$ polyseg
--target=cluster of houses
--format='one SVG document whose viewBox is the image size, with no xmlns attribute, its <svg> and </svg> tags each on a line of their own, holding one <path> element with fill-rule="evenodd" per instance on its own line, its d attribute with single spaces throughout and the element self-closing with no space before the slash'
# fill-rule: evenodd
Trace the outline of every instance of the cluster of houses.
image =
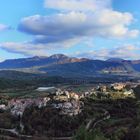
<svg viewBox="0 0 140 140">
<path fill-rule="evenodd" d="M 67 115 L 72 116 L 77 115 L 81 112 L 83 104 L 82 103 L 80 100 L 82 97 L 83 96 L 76 93 L 67 91 L 68 90 L 62 90 L 58 88 L 52 87 L 48 87 L 50 88 L 38 88 L 40 89 L 44 89 L 40 91 L 42 92 L 46 92 L 44 91 L 48 92 L 48 95 L 52 100 L 53 101 L 52 106 L 55 108 L 60 109 L 60 114 L 63 115 Z"/>
<path fill-rule="evenodd" d="M 111 87 L 115 90 L 119 91 L 123 90 L 126 86 L 126 83 L 113 83 L 115 84 L 111 84 Z"/>
<path fill-rule="evenodd" d="M 53 104 L 53 107 L 59 109 L 60 109 L 60 115 L 65 115 L 74 116 L 79 114 L 79 112 L 80 114 L 84 105 L 83 102 L 74 100 L 73 98 L 71 101 L 61 102 Z"/>
<path fill-rule="evenodd" d="M 75 116 L 76 115 L 80 114 L 82 110 L 83 104 L 83 103 L 79 101 L 78 103 L 76 100 L 72 100 L 71 102 L 65 102 L 62 107 L 62 109 L 60 113 L 63 115 Z"/>
<path fill-rule="evenodd" d="M 129 96 L 133 94 L 133 91 L 131 87 L 129 90 L 124 90 L 127 84 L 125 83 L 113 83 L 115 84 L 107 85 L 100 85 L 95 87 L 91 90 L 79 95 L 79 94 L 65 90 L 63 90 L 53 87 L 40 87 L 37 89 L 35 89 L 39 92 L 43 92 L 47 93 L 47 95 L 46 97 L 38 98 L 18 99 L 13 99 L 8 102 L 8 105 L 2 104 L 0 106 L 0 110 L 5 110 L 10 109 L 10 110 L 13 115 L 22 117 L 23 114 L 26 108 L 32 106 L 36 106 L 39 108 L 46 107 L 48 104 L 55 108 L 60 109 L 60 114 L 68 115 L 72 116 L 74 115 L 78 115 L 81 111 L 83 106 L 83 102 L 80 99 L 91 96 L 92 95 L 96 95 L 96 96 L 100 93 L 104 93 L 102 94 L 106 95 L 110 94 L 110 90 L 119 91 L 123 91 L 123 94 L 127 96 Z"/>
<path fill-rule="evenodd" d="M 26 108 L 31 106 L 33 105 L 38 107 L 39 108 L 45 107 L 46 106 L 48 101 L 50 101 L 50 98 L 46 97 L 45 98 L 41 98 L 31 99 L 32 98 L 26 99 L 13 99 L 8 102 L 8 104 L 7 109 L 11 109 L 10 110 L 13 115 L 22 117 L 23 114 Z"/>
<path fill-rule="evenodd" d="M 101 85 L 94 89 L 94 93 L 92 94 L 98 95 L 96 94 L 101 93 L 105 95 L 114 94 L 119 94 L 119 93 L 125 96 L 126 97 L 134 97 L 134 93 L 133 88 L 130 84 L 131 83 L 113 83 L 115 84 L 105 85 Z M 128 89 L 125 87 L 129 86 L 131 88 Z"/>
<path fill-rule="evenodd" d="M 6 110 L 10 109 L 12 115 L 20 117 L 22 117 L 23 114 L 26 108 L 32 106 L 37 106 L 39 108 L 46 107 L 48 105 L 54 108 L 61 109 L 60 114 L 69 115 L 71 115 L 70 116 L 79 114 L 81 111 L 82 104 L 80 100 L 81 98 L 82 97 L 73 92 L 69 92 L 65 90 L 57 89 L 53 87 L 45 88 L 42 87 L 37 89 L 40 92 L 45 92 L 49 94 L 45 97 L 33 98 L 17 99 L 13 99 L 8 102 L 8 105 L 3 104 L 1 105 L 0 106 L 0 110 Z"/>
</svg>

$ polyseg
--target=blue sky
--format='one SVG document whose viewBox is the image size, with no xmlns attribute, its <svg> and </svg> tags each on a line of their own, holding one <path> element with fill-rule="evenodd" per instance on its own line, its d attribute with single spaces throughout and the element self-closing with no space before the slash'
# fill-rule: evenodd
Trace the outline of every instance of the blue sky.
<svg viewBox="0 0 140 140">
<path fill-rule="evenodd" d="M 42 56 L 46 56 L 57 53 L 63 53 L 72 56 L 82 57 L 86 57 L 94 59 L 107 59 L 113 57 L 120 57 L 126 59 L 140 59 L 140 38 L 139 34 L 140 26 L 139 22 L 140 22 L 140 0 L 131 1 L 133 0 L 66 0 L 11 0 L 13 1 L 5 0 L 0 0 L 1 4 L 0 5 L 0 61 L 13 58 L 29 57 L 37 55 Z"/>
</svg>

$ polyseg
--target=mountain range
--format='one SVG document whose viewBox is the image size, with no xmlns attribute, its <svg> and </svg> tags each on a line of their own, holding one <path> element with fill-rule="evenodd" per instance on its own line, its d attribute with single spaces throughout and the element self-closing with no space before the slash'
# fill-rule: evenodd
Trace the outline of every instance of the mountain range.
<svg viewBox="0 0 140 140">
<path fill-rule="evenodd" d="M 85 58 L 81 58 L 69 57 L 65 55 L 61 54 L 57 54 L 47 57 L 41 57 L 37 56 L 30 58 L 14 59 L 4 60 L 6 61 L 0 63 L 0 70 L 3 71 L 15 71 L 27 73 L 38 74 L 45 74 L 49 76 L 69 76 L 67 77 L 76 76 L 92 76 L 108 74 L 120 75 L 135 74 L 137 73 L 138 75 L 140 72 L 140 60 L 125 60 L 118 58 L 112 58 L 105 61 L 101 60 L 94 60 Z"/>
</svg>

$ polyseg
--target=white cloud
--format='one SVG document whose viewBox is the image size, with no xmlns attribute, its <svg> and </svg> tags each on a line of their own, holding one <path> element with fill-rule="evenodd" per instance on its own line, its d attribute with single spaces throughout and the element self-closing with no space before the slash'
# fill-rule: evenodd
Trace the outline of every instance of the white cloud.
<svg viewBox="0 0 140 140">
<path fill-rule="evenodd" d="M 22 43 L 8 42 L 4 42 L 6 43 L 1 43 L 0 46 L 1 48 L 6 50 L 10 52 L 16 53 L 20 53 L 26 55 L 30 55 L 28 56 L 33 55 L 40 55 L 40 54 L 45 56 L 46 55 L 47 55 L 43 48 L 45 47 L 41 45 L 35 45 L 28 43 L 24 42 L 26 43 Z"/>
<path fill-rule="evenodd" d="M 122 12 L 114 11 L 111 7 L 111 0 L 57 0 L 46 0 L 44 5 L 48 8 L 51 8 L 55 9 L 60 10 L 58 13 L 53 15 L 47 16 L 36 15 L 28 17 L 22 19 L 19 26 L 19 30 L 25 32 L 29 34 L 35 35 L 35 42 L 43 43 L 58 42 L 75 38 L 84 37 L 88 37 L 92 38 L 98 36 L 96 37 L 111 38 L 120 38 L 137 37 L 139 33 L 139 30 L 135 29 L 129 29 L 129 24 L 130 26 L 134 19 L 132 14 L 127 12 Z"/>
<path fill-rule="evenodd" d="M 0 24 L 0 32 L 3 31 L 10 29 L 10 27 L 6 26 L 8 25 Z"/>
<path fill-rule="evenodd" d="M 62 44 L 67 48 L 72 46 L 78 43 L 79 41 L 80 43 L 80 39 L 76 39 L 78 38 L 74 39 L 70 39 L 66 41 L 60 42 L 62 43 L 56 43 L 58 42 L 54 43 L 44 44 L 41 43 L 35 44 L 31 42 L 21 42 L 23 43 L 9 42 L 2 43 L 0 44 L 0 48 L 1 48 L 9 52 L 21 54 L 23 54 L 27 56 L 46 56 L 50 55 L 49 52 L 50 51 L 56 50 L 55 51 L 58 49 L 63 48 Z"/>
<path fill-rule="evenodd" d="M 61 30 L 65 31 L 66 35 L 69 30 L 67 29 L 70 29 L 70 31 L 78 31 L 78 33 L 84 36 L 86 35 L 90 35 L 92 37 L 97 36 L 111 38 L 137 37 L 139 34 L 139 30 L 134 29 L 130 30 L 129 26 L 133 21 L 133 16 L 131 13 L 125 12 L 119 12 L 112 9 L 112 0 L 58 0 L 45 0 L 45 7 L 57 10 L 60 10 L 61 15 L 62 15 L 61 19 L 56 17 L 58 17 L 58 15 L 55 16 L 56 20 L 53 19 L 54 17 L 53 18 L 52 16 L 52 20 L 59 24 L 57 24 L 54 29 L 59 28 L 59 32 Z M 50 27 L 51 22 L 45 24 L 49 26 L 47 27 Z M 67 19 L 67 23 L 64 23 L 63 20 Z M 69 24 L 73 25 L 73 26 L 72 30 L 69 25 Z M 51 18 L 45 17 L 47 21 L 47 18 L 51 20 Z M 78 30 L 80 29 L 83 31 L 82 33 Z M 65 27 L 67 24 L 67 28 L 63 28 L 63 26 Z M 90 31 L 90 32 L 87 31 L 91 30 Z"/>
<path fill-rule="evenodd" d="M 84 37 L 88 37 L 92 38 L 96 36 L 107 38 L 118 38 L 131 37 L 135 37 L 139 34 L 139 30 L 129 30 L 128 25 L 132 23 L 133 19 L 133 16 L 129 13 L 122 13 L 115 11 L 107 9 L 106 10 L 102 10 L 94 13 L 94 14 L 90 13 L 87 14 L 83 12 L 74 12 L 62 13 L 56 14 L 52 16 L 44 16 L 36 15 L 22 19 L 22 20 L 19 26 L 19 30 L 30 34 L 35 35 L 35 41 L 37 41 L 40 43 L 60 42 L 66 40 L 68 40 L 74 38 Z"/>
<path fill-rule="evenodd" d="M 0 58 L 0 62 L 3 62 L 5 59 L 4 58 Z"/>
<path fill-rule="evenodd" d="M 70 11 L 81 11 L 88 12 L 92 11 L 93 12 L 97 10 L 100 10 L 104 8 L 110 8 L 111 6 L 111 0 L 45 0 L 45 6 L 46 8 L 50 8 L 59 10 L 63 11 L 61 10 Z"/>
<path fill-rule="evenodd" d="M 102 49 L 94 51 L 91 51 L 83 53 L 78 53 L 77 56 L 80 57 L 84 57 L 94 59 L 101 59 L 105 60 L 111 58 L 115 58 L 130 59 L 140 59 L 140 48 L 136 46 L 132 45 L 121 45 L 123 46 L 116 47 L 113 49 Z"/>
</svg>

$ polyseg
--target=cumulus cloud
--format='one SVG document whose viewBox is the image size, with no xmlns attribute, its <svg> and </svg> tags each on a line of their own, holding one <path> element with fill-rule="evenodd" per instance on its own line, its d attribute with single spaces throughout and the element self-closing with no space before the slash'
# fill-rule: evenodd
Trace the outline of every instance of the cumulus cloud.
<svg viewBox="0 0 140 140">
<path fill-rule="evenodd" d="M 84 57 L 94 59 L 101 59 L 105 60 L 111 58 L 115 58 L 130 59 L 139 59 L 140 57 L 140 48 L 136 46 L 132 45 L 121 45 L 123 46 L 116 47 L 113 49 L 104 49 L 93 51 L 91 51 L 83 53 L 78 53 L 77 56 L 80 57 Z"/>
<path fill-rule="evenodd" d="M 9 26 L 2 24 L 0 24 L 0 33 L 2 31 L 9 30 L 11 28 Z"/>
<path fill-rule="evenodd" d="M 39 43 L 46 44 L 59 42 L 60 43 L 65 47 L 63 43 L 64 41 L 71 40 L 75 38 L 81 38 L 81 42 L 83 38 L 92 38 L 96 37 L 111 38 L 120 38 L 137 37 L 139 33 L 139 30 L 135 29 L 129 29 L 129 25 L 133 22 L 134 19 L 132 14 L 131 13 L 114 11 L 111 7 L 111 0 L 58 0 L 46 0 L 45 3 L 46 8 L 49 8 L 58 10 L 60 11 L 56 14 L 48 16 L 35 15 L 33 16 L 23 18 L 20 23 L 18 29 L 23 32 L 33 35 L 34 35 L 34 39 L 35 40 L 31 41 L 37 44 Z"/>
<path fill-rule="evenodd" d="M 49 52 L 50 51 L 51 51 L 63 48 L 62 44 L 67 48 L 74 45 L 75 44 L 76 44 L 81 41 L 81 40 L 77 38 L 75 39 L 70 39 L 66 41 L 64 41 L 60 43 L 50 43 L 46 44 L 40 43 L 37 44 L 33 42 L 24 42 L 20 43 L 14 42 L 8 42 L 2 43 L 0 44 L 0 48 L 1 48 L 9 52 L 21 54 L 23 54 L 27 56 L 46 56 L 50 55 Z"/>
<path fill-rule="evenodd" d="M 45 0 L 45 7 L 53 9 L 58 10 L 62 13 L 67 15 L 68 21 L 74 26 L 75 24 L 74 20 L 71 20 L 71 16 L 70 15 L 69 17 L 67 13 L 76 12 L 73 15 L 77 21 L 79 20 L 79 23 L 76 24 L 76 26 L 80 26 L 76 29 L 78 30 L 72 29 L 78 32 L 80 27 L 82 29 L 83 31 L 81 35 L 89 35 L 91 37 L 97 36 L 110 38 L 114 38 L 133 37 L 137 37 L 139 33 L 139 30 L 134 29 L 130 30 L 129 27 L 129 26 L 133 21 L 133 15 L 130 13 L 124 12 L 120 12 L 113 10 L 112 5 L 112 0 L 58 0 Z M 78 17 L 79 15 L 79 11 L 82 17 L 83 17 L 82 24 Z M 62 18 L 65 18 L 64 14 Z M 56 20 L 58 23 L 59 21 L 58 19 L 58 21 Z M 92 32 L 88 32 L 89 30 Z M 61 30 L 61 25 L 60 28 Z"/>
<path fill-rule="evenodd" d="M 94 14 L 89 14 L 78 12 L 73 12 L 62 14 L 58 14 L 51 16 L 44 16 L 36 15 L 22 19 L 22 20 L 19 26 L 19 30 L 30 34 L 35 35 L 35 41 L 41 43 L 43 43 L 56 42 L 78 37 L 91 37 L 98 36 L 112 38 L 134 37 L 136 37 L 140 31 L 136 30 L 130 30 L 126 27 L 133 21 L 133 16 L 129 13 L 122 13 L 110 10 L 102 10 L 104 11 L 97 12 Z"/>
<path fill-rule="evenodd" d="M 39 42 L 39 40 L 45 43 L 55 42 L 67 40 L 75 37 L 82 36 L 83 33 L 84 35 L 84 31 L 83 30 L 88 30 L 86 26 L 85 29 L 84 28 L 84 24 L 87 16 L 81 13 L 75 13 L 71 12 L 73 13 L 63 14 L 58 14 L 53 16 L 47 17 L 49 16 L 43 16 L 37 15 L 25 18 L 22 20 L 19 26 L 19 30 L 30 34 L 35 35 L 35 40 Z M 80 26 L 78 25 L 81 24 Z"/>
<path fill-rule="evenodd" d="M 58 0 L 60 1 L 56 0 L 45 0 L 45 6 L 46 8 L 50 8 L 59 10 L 63 11 L 61 10 L 70 11 L 81 11 L 88 12 L 92 11 L 93 12 L 97 10 L 100 10 L 104 8 L 111 8 L 111 0 Z"/>
<path fill-rule="evenodd" d="M 41 55 L 39 54 L 46 56 L 47 54 L 44 50 L 44 46 L 40 45 L 41 44 L 37 45 L 34 45 L 26 42 L 22 43 L 8 42 L 4 42 L 6 43 L 1 43 L 0 46 L 1 48 L 10 52 L 15 53 L 20 53 L 28 56 L 33 55 Z"/>
</svg>

